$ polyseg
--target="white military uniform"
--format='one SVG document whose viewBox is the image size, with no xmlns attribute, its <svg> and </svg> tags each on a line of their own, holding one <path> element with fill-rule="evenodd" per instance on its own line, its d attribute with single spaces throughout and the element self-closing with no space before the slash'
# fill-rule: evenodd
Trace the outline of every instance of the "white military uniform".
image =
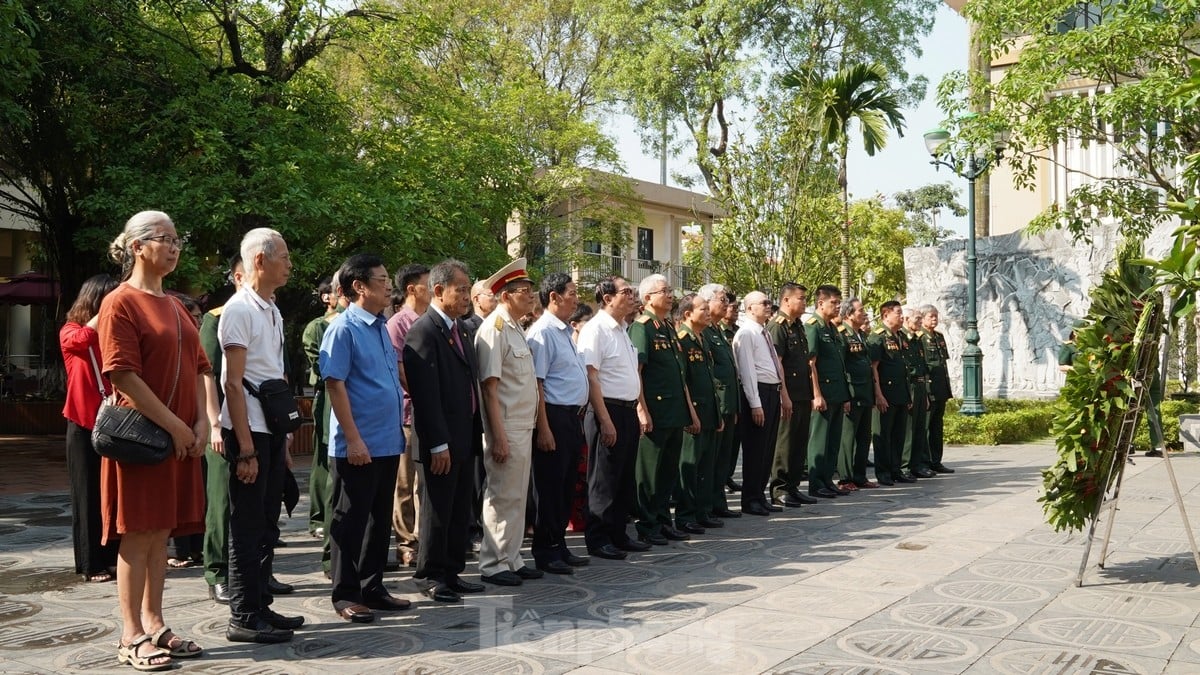
<svg viewBox="0 0 1200 675">
<path fill-rule="evenodd" d="M 494 377 L 499 379 L 497 393 L 502 419 L 492 421 L 483 405 L 485 482 L 484 486 L 482 515 L 484 534 L 479 557 L 480 575 L 489 576 L 505 571 L 515 572 L 525 566 L 520 551 L 525 529 L 526 505 L 530 479 L 533 433 L 536 424 L 538 394 L 532 353 L 522 330 L 509 314 L 508 310 L 502 303 L 479 327 L 475 341 L 481 382 Z M 494 434 L 506 434 L 509 452 L 507 460 L 501 464 L 493 461 L 490 448 Z"/>
</svg>

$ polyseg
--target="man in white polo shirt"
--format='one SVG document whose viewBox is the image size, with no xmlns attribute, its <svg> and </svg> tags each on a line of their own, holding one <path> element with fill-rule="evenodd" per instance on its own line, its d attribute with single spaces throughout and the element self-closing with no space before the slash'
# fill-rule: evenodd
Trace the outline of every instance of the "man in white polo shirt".
<svg viewBox="0 0 1200 675">
<path fill-rule="evenodd" d="M 636 351 L 629 337 L 624 319 L 636 308 L 635 290 L 621 277 L 611 277 L 597 284 L 595 299 L 601 309 L 581 330 L 578 346 L 587 368 L 589 384 L 589 399 L 595 415 L 596 431 L 589 439 L 588 476 L 588 509 L 585 539 L 589 553 L 598 557 L 617 560 L 624 559 L 627 551 L 646 551 L 650 545 L 628 538 L 626 524 L 630 509 L 636 502 L 633 471 L 641 432 L 637 411 L 642 394 Z"/>
<path fill-rule="evenodd" d="M 268 587 L 273 561 L 273 545 L 279 535 L 278 524 L 286 465 L 286 433 L 275 433 L 268 427 L 261 403 L 243 386 L 246 381 L 256 388 L 267 380 L 284 379 L 283 346 L 283 320 L 272 299 L 276 290 L 287 283 L 291 267 L 288 247 L 279 233 L 266 227 L 248 231 L 240 245 L 245 270 L 243 287 L 224 306 L 217 333 L 225 357 L 221 380 L 225 396 L 220 415 L 225 451 L 230 473 L 229 490 L 230 515 L 229 582 L 231 618 L 227 630 L 227 640 L 241 642 L 274 643 L 292 640 L 293 630 L 304 624 L 303 616 L 285 617 L 271 610 L 272 595 Z"/>
</svg>

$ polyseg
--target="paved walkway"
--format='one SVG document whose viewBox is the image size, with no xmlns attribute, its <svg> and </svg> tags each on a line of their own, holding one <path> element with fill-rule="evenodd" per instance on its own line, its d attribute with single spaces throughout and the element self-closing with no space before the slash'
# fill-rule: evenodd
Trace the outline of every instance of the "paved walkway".
<svg viewBox="0 0 1200 675">
<path fill-rule="evenodd" d="M 1200 673 L 1200 584 L 1161 461 L 1141 457 L 1129 472 L 1108 566 L 1089 570 L 1082 589 L 1073 584 L 1083 537 L 1056 534 L 1043 524 L 1037 499 L 1040 469 L 1050 464 L 1054 450 L 1047 444 L 987 448 L 951 448 L 946 461 L 960 472 L 913 485 L 869 491 L 770 517 L 733 520 L 721 531 L 631 557 L 631 564 L 596 560 L 576 576 L 535 581 L 515 590 L 494 588 L 459 605 L 436 605 L 418 596 L 407 572 L 390 575 L 392 591 L 415 600 L 414 608 L 361 627 L 336 619 L 328 600 L 328 583 L 319 572 L 317 542 L 305 536 L 304 517 L 288 519 L 277 568 L 282 579 L 297 585 L 297 594 L 277 599 L 279 610 L 308 618 L 293 644 L 256 647 L 224 641 L 225 609 L 209 602 L 199 570 L 170 571 L 166 595 L 168 623 L 206 647 L 205 657 L 180 665 L 186 672 L 257 673 L 754 673 Z M 0 495 L 0 673 L 133 672 L 116 664 L 115 644 L 119 631 L 114 585 L 79 583 L 70 570 L 69 518 L 65 493 L 39 491 Z M 1174 464 L 1194 518 L 1200 525 L 1200 455 L 1183 455 Z"/>
</svg>

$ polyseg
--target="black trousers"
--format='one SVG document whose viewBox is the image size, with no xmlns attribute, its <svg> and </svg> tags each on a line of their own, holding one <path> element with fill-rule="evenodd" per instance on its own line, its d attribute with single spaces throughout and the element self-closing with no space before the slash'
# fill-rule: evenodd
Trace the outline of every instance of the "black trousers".
<svg viewBox="0 0 1200 675">
<path fill-rule="evenodd" d="M 237 478 L 237 461 L 228 461 L 230 514 L 229 581 L 231 619 L 248 626 L 255 618 L 259 610 L 269 606 L 273 599 L 268 589 L 268 581 L 272 573 L 274 543 L 279 537 L 278 521 L 281 509 L 284 477 L 286 472 L 284 453 L 286 435 L 252 432 L 254 448 L 258 455 L 258 473 L 254 483 L 246 484 Z M 239 454 L 239 444 L 233 430 L 223 428 L 222 433 L 226 448 L 226 457 L 232 460 Z"/>
<path fill-rule="evenodd" d="M 880 426 L 878 434 L 874 435 L 875 473 L 877 480 L 892 481 L 901 473 L 902 456 L 908 418 L 907 404 L 889 405 L 887 412 L 879 413 Z"/>
<path fill-rule="evenodd" d="M 933 466 L 942 465 L 944 448 L 944 419 L 947 401 L 931 398 L 928 413 L 928 448 L 931 462 Z"/>
<path fill-rule="evenodd" d="M 443 475 L 434 475 L 425 463 L 420 463 L 420 511 L 419 522 L 420 544 L 414 578 L 425 579 L 444 584 L 454 581 L 465 568 L 466 552 L 469 540 L 469 529 L 475 502 L 476 457 L 473 455 L 463 459 L 452 459 L 449 472 Z"/>
<path fill-rule="evenodd" d="M 599 439 L 599 426 L 588 447 L 588 509 L 586 522 L 585 541 L 589 549 L 611 544 L 621 544 L 628 541 L 626 526 L 628 515 L 636 503 L 634 472 L 640 435 L 640 425 L 635 408 L 606 403 L 606 409 L 615 427 L 616 441 L 613 447 L 604 446 Z"/>
<path fill-rule="evenodd" d="M 100 543 L 103 536 L 100 501 L 100 456 L 95 452 L 91 440 L 91 431 L 68 421 L 65 439 L 66 463 L 70 487 L 73 543 L 75 568 L 75 573 L 89 576 L 104 573 L 116 565 L 119 544 L 116 540 L 106 545 Z"/>
<path fill-rule="evenodd" d="M 572 508 L 578 468 L 578 451 L 585 443 L 579 406 L 561 406 L 547 403 L 545 407 L 548 424 L 555 442 L 555 450 L 547 452 L 538 448 L 536 430 L 532 452 L 532 485 L 535 514 L 531 552 L 538 566 L 562 559 L 567 552 L 565 534 Z"/>
<path fill-rule="evenodd" d="M 742 436 L 742 456 L 743 478 L 741 501 L 743 508 L 751 504 L 764 501 L 764 494 L 773 458 L 780 418 L 780 394 L 778 385 L 758 384 L 758 392 L 764 416 L 764 426 L 758 426 L 753 422 L 750 405 L 743 392 L 741 396 Z"/>
<path fill-rule="evenodd" d="M 334 607 L 339 610 L 351 604 L 360 604 L 387 595 L 383 580 L 391 543 L 393 499 L 400 454 L 383 457 L 373 457 L 371 463 L 355 466 L 345 458 L 331 458 L 330 469 L 333 485 L 330 504 L 332 511 L 329 528 L 331 562 L 332 600 Z"/>
</svg>

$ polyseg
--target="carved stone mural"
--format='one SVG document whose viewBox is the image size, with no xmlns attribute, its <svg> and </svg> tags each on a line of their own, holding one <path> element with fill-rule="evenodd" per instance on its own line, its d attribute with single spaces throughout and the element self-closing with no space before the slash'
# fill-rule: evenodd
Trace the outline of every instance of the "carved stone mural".
<svg viewBox="0 0 1200 675">
<path fill-rule="evenodd" d="M 983 385 L 985 397 L 1012 398 L 1053 398 L 1065 378 L 1057 369 L 1057 349 L 1067 338 L 1074 322 L 1085 315 L 1090 304 L 1089 292 L 1113 260 L 1119 239 L 1114 227 L 1095 232 L 1092 244 L 1076 243 L 1059 230 L 1030 236 L 1025 231 L 977 239 L 978 293 L 978 327 L 983 354 Z M 955 395 L 960 397 L 967 296 L 966 273 L 966 239 L 949 241 L 938 247 L 912 247 L 905 250 L 907 304 L 918 306 L 928 303 L 940 309 L 940 329 L 946 336 L 950 352 L 950 370 Z M 1147 241 L 1145 254 L 1158 257 L 1169 250 L 1174 223 L 1158 227 Z"/>
</svg>

